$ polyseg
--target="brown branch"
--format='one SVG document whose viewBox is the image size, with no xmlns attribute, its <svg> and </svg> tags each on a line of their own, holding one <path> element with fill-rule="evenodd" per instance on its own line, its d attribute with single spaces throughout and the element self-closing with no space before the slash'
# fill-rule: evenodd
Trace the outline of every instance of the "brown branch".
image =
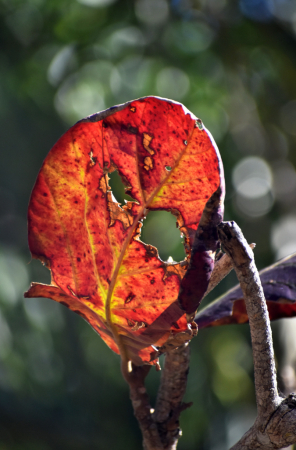
<svg viewBox="0 0 296 450">
<path fill-rule="evenodd" d="M 135 416 L 139 424 L 142 433 L 143 441 L 143 450 L 164 450 L 158 431 L 158 429 L 153 419 L 152 413 L 153 411 L 150 405 L 149 397 L 146 391 L 145 383 L 145 379 L 151 367 L 152 366 L 139 366 L 131 365 L 131 372 L 123 361 L 122 366 L 122 372 L 125 379 L 129 385 L 130 391 L 130 396 Z"/>
<path fill-rule="evenodd" d="M 232 261 L 243 292 L 249 319 L 253 353 L 255 385 L 258 415 L 254 424 L 249 430 L 231 450 L 273 449 L 281 449 L 296 442 L 296 398 L 293 394 L 284 399 L 278 396 L 272 338 L 269 317 L 259 275 L 255 265 L 253 252 L 248 245 L 239 227 L 233 222 L 221 223 L 218 228 L 219 236 L 224 249 Z"/>
<path fill-rule="evenodd" d="M 183 403 L 182 399 L 185 393 L 187 382 L 187 378 L 189 370 L 189 363 L 190 359 L 189 342 L 176 349 L 170 351 L 166 353 L 164 368 L 162 372 L 161 380 L 158 392 L 154 416 L 154 420 L 157 424 L 160 435 L 165 448 L 175 449 L 177 445 L 180 436 L 179 417 L 183 410 L 191 406 L 192 403 Z"/>
<path fill-rule="evenodd" d="M 182 400 L 186 387 L 189 368 L 189 346 L 187 342 L 178 348 L 166 352 L 164 368 L 162 374 L 157 398 L 155 411 L 151 408 L 149 398 L 145 386 L 145 379 L 151 367 L 152 366 L 139 366 L 131 365 L 130 372 L 124 361 L 122 364 L 122 372 L 124 377 L 129 385 L 130 390 L 130 394 L 135 416 L 138 421 L 143 437 L 143 450 L 175 450 L 180 436 L 179 417 L 182 411 L 191 405 L 191 403 L 183 403 Z"/>
<path fill-rule="evenodd" d="M 258 414 L 261 417 L 273 411 L 278 402 L 278 396 L 272 339 L 268 313 L 263 290 L 257 269 L 254 260 L 254 256 L 240 230 L 234 222 L 229 223 L 223 223 L 219 228 L 219 235 L 223 246 L 228 255 L 232 258 L 233 264 L 244 295 L 250 326 L 254 361 L 255 383 Z"/>
</svg>

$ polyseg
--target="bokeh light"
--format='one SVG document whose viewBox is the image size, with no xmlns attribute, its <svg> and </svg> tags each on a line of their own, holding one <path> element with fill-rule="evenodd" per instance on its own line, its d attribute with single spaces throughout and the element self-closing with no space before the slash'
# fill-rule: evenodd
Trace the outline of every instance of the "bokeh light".
<svg viewBox="0 0 296 450">
<path fill-rule="evenodd" d="M 145 24 L 150 25 L 160 25 L 164 23 L 168 19 L 169 13 L 169 3 L 165 0 L 137 0 L 135 4 L 135 11 L 137 18 Z"/>
<path fill-rule="evenodd" d="M 294 135 L 296 135 L 296 100 L 294 100 L 289 102 L 282 107 L 280 111 L 280 118 L 281 124 L 284 130 L 288 133 Z"/>
<path fill-rule="evenodd" d="M 76 0 L 80 3 L 87 6 L 92 7 L 102 7 L 110 5 L 116 2 L 118 0 Z"/>
<path fill-rule="evenodd" d="M 159 72 L 157 76 L 156 83 L 157 92 L 161 97 L 179 100 L 182 100 L 183 98 L 188 92 L 190 88 L 190 82 L 188 77 L 185 72 L 177 68 L 171 67 L 166 67 Z"/>
<path fill-rule="evenodd" d="M 272 245 L 276 253 L 276 258 L 277 260 L 296 252 L 296 215 L 287 215 L 289 216 L 284 216 L 275 223 L 272 228 L 271 239 Z"/>
<path fill-rule="evenodd" d="M 82 117 L 89 115 L 89 112 L 94 113 L 105 109 L 104 93 L 104 89 L 99 79 L 88 74 L 88 71 L 83 71 L 82 73 L 76 74 L 69 77 L 61 86 L 57 92 L 55 99 L 55 107 L 63 119 L 70 124 L 77 121 Z"/>
<path fill-rule="evenodd" d="M 241 160 L 234 168 L 232 176 L 232 182 L 237 194 L 236 199 L 236 204 L 240 211 L 252 217 L 259 217 L 264 215 L 269 212 L 273 204 L 273 195 L 272 191 L 273 185 L 273 179 L 272 172 L 266 161 L 258 157 L 248 157 Z"/>
</svg>

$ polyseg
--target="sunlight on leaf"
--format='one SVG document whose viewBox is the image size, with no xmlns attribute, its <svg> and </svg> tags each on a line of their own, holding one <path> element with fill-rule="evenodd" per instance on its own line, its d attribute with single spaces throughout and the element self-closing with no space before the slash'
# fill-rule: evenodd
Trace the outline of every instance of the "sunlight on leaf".
<svg viewBox="0 0 296 450">
<path fill-rule="evenodd" d="M 151 354 L 156 350 L 151 345 L 162 347 L 171 335 L 181 332 L 191 333 L 187 326 L 186 318 L 176 302 L 181 280 L 189 263 L 186 259 L 181 263 L 168 263 L 161 260 L 155 247 L 143 243 L 140 239 L 142 220 L 150 210 L 169 210 L 175 215 L 179 229 L 183 235 L 188 259 L 196 229 L 207 200 L 222 182 L 223 171 L 218 151 L 206 129 L 200 127 L 196 118 L 181 104 L 154 97 L 148 97 L 127 103 L 93 115 L 77 123 L 56 143 L 43 164 L 31 196 L 28 215 L 29 227 L 29 243 L 32 256 L 41 260 L 51 271 L 51 285 L 33 283 L 25 297 L 49 297 L 63 304 L 83 317 L 115 352 L 120 352 L 124 359 L 131 360 L 136 364 L 151 363 Z M 117 170 L 126 187 L 126 193 L 134 199 L 121 206 L 116 202 L 109 185 L 109 174 Z"/>
</svg>

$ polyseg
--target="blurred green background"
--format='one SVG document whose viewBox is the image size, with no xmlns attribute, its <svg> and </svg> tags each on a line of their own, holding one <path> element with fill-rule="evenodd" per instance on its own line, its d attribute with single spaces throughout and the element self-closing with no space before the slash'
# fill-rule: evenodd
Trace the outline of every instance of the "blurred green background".
<svg viewBox="0 0 296 450">
<path fill-rule="evenodd" d="M 237 221 L 249 242 L 256 242 L 256 259 L 259 269 L 296 250 L 296 4 L 294 0 L 70 0 L 0 0 L 0 143 L 0 450 L 87 450 L 112 448 L 134 450 L 141 449 L 141 436 L 130 405 L 127 387 L 121 377 L 119 360 L 82 319 L 51 300 L 22 298 L 31 281 L 49 282 L 49 272 L 37 261 L 32 261 L 27 245 L 26 214 L 30 193 L 42 161 L 56 140 L 76 121 L 85 116 L 117 104 L 146 95 L 156 95 L 180 101 L 206 124 L 219 146 L 224 163 L 227 189 L 225 219 Z M 225 450 L 236 441 L 251 424 L 256 414 L 252 372 L 252 359 L 247 326 L 231 326 L 201 331 L 192 344 L 192 360 L 186 399 L 195 403 L 181 417 L 182 436 L 178 449 Z M 164 212 L 150 214 L 144 223 L 143 241 L 159 246 L 161 258 L 183 259 L 184 253 L 173 215 Z M 295 322 L 289 333 L 288 352 L 283 350 L 287 337 L 285 321 L 274 326 L 279 371 L 296 352 Z M 147 383 L 153 400 L 160 374 L 152 370 Z M 210 298 L 216 297 L 235 283 L 235 277 L 231 274 Z M 110 181 L 117 199 L 122 200 L 123 192 L 115 173 Z"/>
</svg>

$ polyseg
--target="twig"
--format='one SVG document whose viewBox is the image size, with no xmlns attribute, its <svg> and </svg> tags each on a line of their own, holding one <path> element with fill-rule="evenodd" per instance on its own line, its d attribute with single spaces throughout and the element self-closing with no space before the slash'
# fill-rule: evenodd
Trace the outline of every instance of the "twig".
<svg viewBox="0 0 296 450">
<path fill-rule="evenodd" d="M 218 231 L 221 242 L 226 252 L 231 258 L 243 292 L 249 319 L 252 343 L 254 366 L 255 385 L 258 415 L 254 424 L 249 430 L 231 450 L 273 449 L 278 449 L 286 447 L 296 442 L 296 398 L 293 394 L 284 399 L 278 396 L 270 323 L 261 282 L 254 261 L 254 256 L 238 226 L 233 221 L 219 225 Z"/>
<path fill-rule="evenodd" d="M 122 363 L 122 372 L 124 377 L 129 385 L 130 390 L 130 394 L 135 416 L 138 421 L 143 437 L 143 450 L 175 450 L 180 436 L 179 417 L 182 411 L 190 406 L 192 403 L 183 403 L 182 399 L 186 389 L 188 370 L 189 372 L 189 343 L 182 345 L 178 348 L 167 352 L 165 358 L 165 362 L 158 391 L 155 411 L 151 408 L 149 398 L 145 386 L 145 379 L 151 367 L 152 366 L 138 366 L 132 365 L 130 373 L 126 364 Z"/>
<path fill-rule="evenodd" d="M 129 373 L 127 369 L 126 364 L 122 364 L 122 372 L 124 377 L 129 385 L 130 390 L 130 394 L 135 416 L 139 424 L 142 433 L 143 441 L 143 450 L 164 450 L 158 431 L 157 426 L 153 420 L 152 411 L 153 413 L 145 386 L 145 379 L 151 367 L 152 366 L 138 366 L 132 365 L 132 369 Z"/>
<path fill-rule="evenodd" d="M 189 368 L 190 354 L 188 343 L 168 352 L 165 357 L 165 362 L 157 397 L 156 406 L 153 420 L 157 423 L 160 435 L 165 448 L 175 449 L 180 436 L 179 417 L 182 411 L 192 405 L 192 403 L 183 403 L 182 399 L 185 393 Z"/>
</svg>

